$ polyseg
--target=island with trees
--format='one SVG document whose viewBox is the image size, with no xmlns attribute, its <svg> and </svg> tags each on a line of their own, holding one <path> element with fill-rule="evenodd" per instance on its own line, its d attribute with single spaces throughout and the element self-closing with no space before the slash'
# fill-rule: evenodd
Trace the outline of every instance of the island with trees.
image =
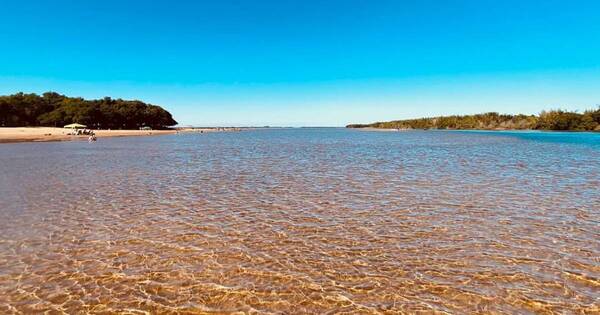
<svg viewBox="0 0 600 315">
<path fill-rule="evenodd" d="M 93 129 L 138 129 L 143 128 L 164 129 L 177 124 L 170 113 L 161 107 L 136 100 L 130 100 L 114 99 L 107 97 L 101 99 L 89 100 L 78 97 L 69 97 L 53 92 L 47 92 L 41 95 L 20 93 L 0 97 L 0 127 L 36 127 L 40 126 L 51 127 L 61 127 L 68 124 L 75 123 L 83 124 Z"/>
<path fill-rule="evenodd" d="M 350 128 L 400 129 L 454 129 L 459 130 L 463 129 L 498 130 L 543 130 L 566 131 L 600 131 L 600 106 L 595 110 L 588 110 L 582 113 L 560 110 L 543 111 L 538 115 L 524 115 L 520 114 L 516 115 L 504 114 L 493 112 L 471 115 L 459 115 L 412 119 L 388 121 L 389 122 L 377 122 L 369 124 L 351 124 L 345 127 Z"/>
</svg>

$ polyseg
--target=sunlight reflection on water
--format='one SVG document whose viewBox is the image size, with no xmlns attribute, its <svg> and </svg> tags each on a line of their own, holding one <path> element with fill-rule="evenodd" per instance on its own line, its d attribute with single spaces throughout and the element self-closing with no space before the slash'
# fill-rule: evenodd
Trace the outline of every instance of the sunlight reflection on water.
<svg viewBox="0 0 600 315">
<path fill-rule="evenodd" d="M 135 138 L 103 139 L 93 144 L 82 142 L 4 144 L 0 149 L 0 312 L 116 312 L 136 309 L 152 312 L 229 312 L 318 313 L 329 312 L 388 313 L 430 311 L 457 313 L 485 312 L 540 313 L 600 313 L 600 134 L 459 132 L 369 132 L 340 129 L 293 129 Z"/>
</svg>

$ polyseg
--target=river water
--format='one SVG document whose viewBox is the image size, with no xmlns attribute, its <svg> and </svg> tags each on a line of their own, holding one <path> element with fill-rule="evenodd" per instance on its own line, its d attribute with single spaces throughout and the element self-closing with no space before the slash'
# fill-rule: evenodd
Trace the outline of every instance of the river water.
<svg viewBox="0 0 600 315">
<path fill-rule="evenodd" d="M 182 313 L 373 313 L 522 313 L 600 314 L 600 133 L 418 131 L 402 132 L 374 132 L 328 128 L 319 129 L 276 129 L 239 132 L 100 139 L 97 143 L 75 142 L 0 144 L 0 313 L 113 313 L 117 312 Z"/>
</svg>

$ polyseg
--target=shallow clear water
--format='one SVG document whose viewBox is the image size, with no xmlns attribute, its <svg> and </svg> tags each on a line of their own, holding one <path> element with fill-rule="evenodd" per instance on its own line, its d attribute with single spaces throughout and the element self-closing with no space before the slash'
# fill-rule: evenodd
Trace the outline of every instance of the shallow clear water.
<svg viewBox="0 0 600 315">
<path fill-rule="evenodd" d="M 151 137 L 100 139 L 97 143 L 76 142 L 0 144 L 0 313 L 63 311 L 67 313 L 146 311 L 153 313 L 198 312 L 323 313 L 327 312 L 392 313 L 427 311 L 466 313 L 474 312 L 591 314 L 600 312 L 600 134 L 580 133 L 418 131 L 410 132 L 370 132 L 340 129 L 290 129 Z"/>
</svg>

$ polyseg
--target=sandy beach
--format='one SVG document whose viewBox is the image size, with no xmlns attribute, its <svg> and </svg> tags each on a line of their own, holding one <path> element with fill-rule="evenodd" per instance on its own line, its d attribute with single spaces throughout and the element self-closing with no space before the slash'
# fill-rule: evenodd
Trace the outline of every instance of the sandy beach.
<svg viewBox="0 0 600 315">
<path fill-rule="evenodd" d="M 365 127 L 361 128 L 351 128 L 353 129 L 363 131 L 367 131 L 386 132 L 391 132 L 410 131 L 414 129 L 399 129 L 383 128 Z"/>
<path fill-rule="evenodd" d="M 0 127 L 0 143 L 31 142 L 63 141 L 82 140 L 88 140 L 88 135 L 69 135 L 73 131 L 69 129 L 50 127 Z M 161 130 L 93 130 L 98 138 L 111 137 L 138 136 L 152 136 L 174 134 L 178 132 L 185 133 L 223 132 L 224 131 L 237 131 L 237 128 L 179 128 L 181 129 Z"/>
</svg>

